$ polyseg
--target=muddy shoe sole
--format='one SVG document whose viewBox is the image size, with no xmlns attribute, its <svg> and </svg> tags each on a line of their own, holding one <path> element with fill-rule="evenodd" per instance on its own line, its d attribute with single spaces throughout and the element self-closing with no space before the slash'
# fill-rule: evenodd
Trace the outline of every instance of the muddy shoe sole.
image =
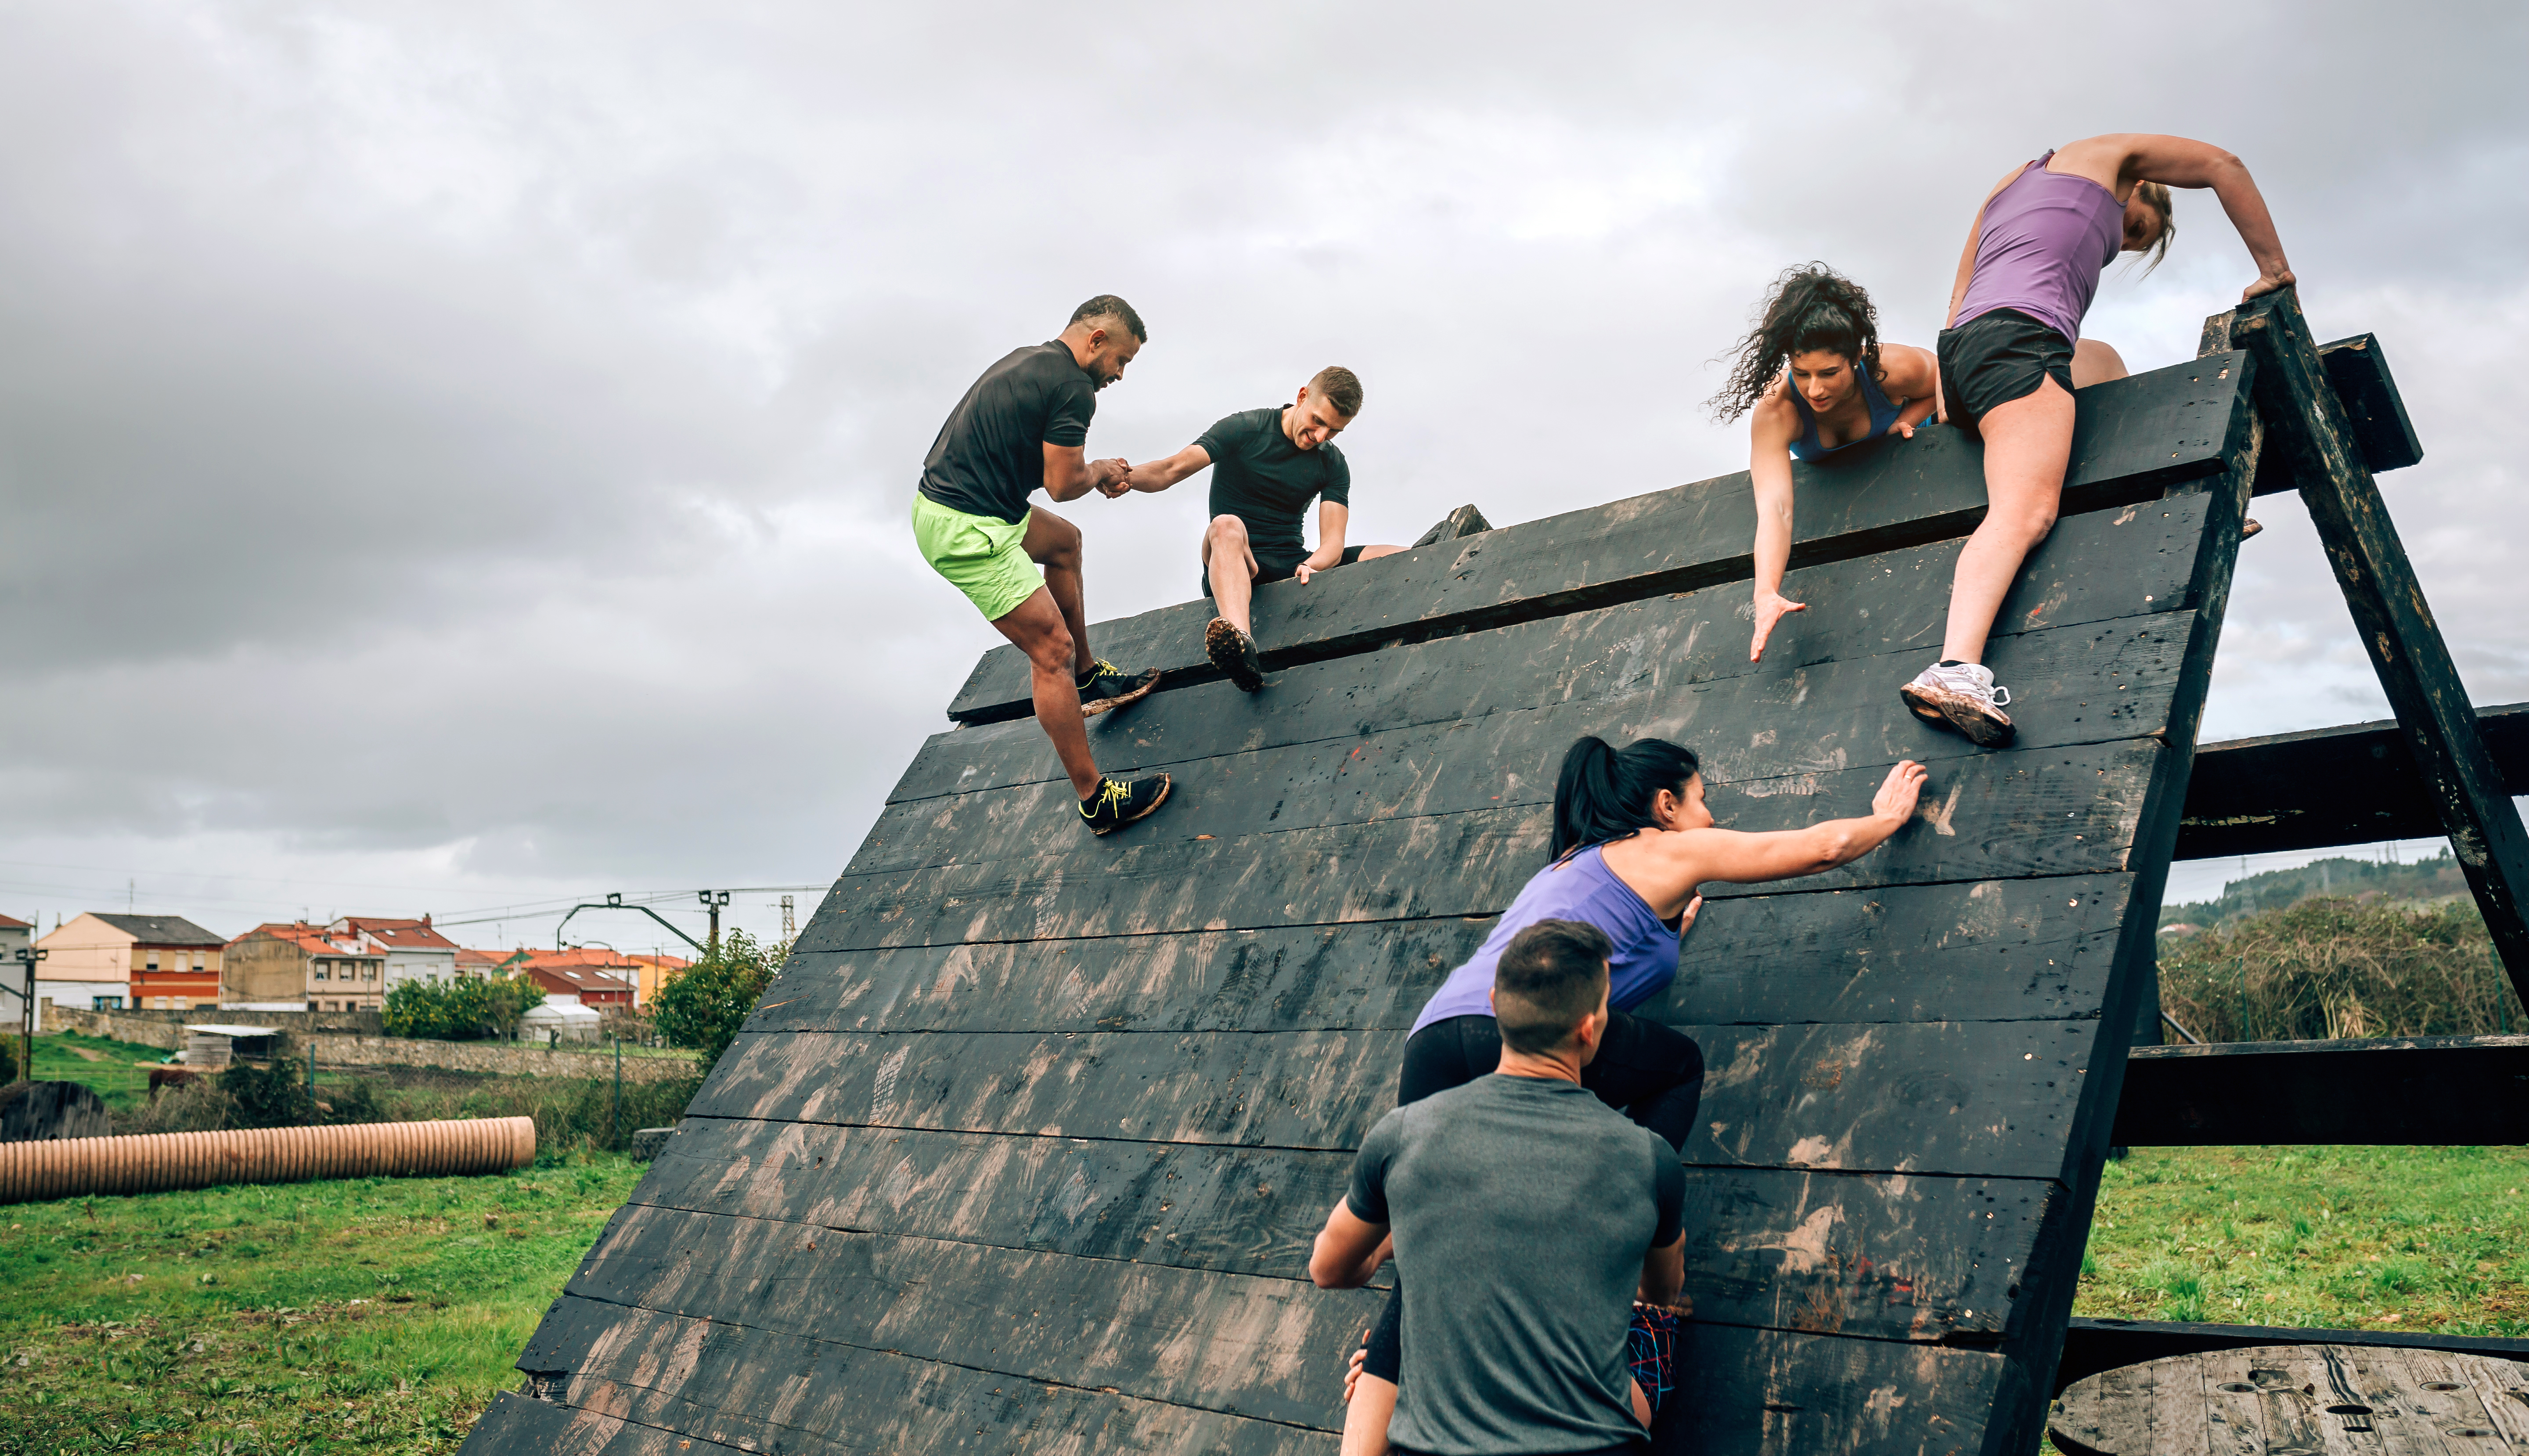
<svg viewBox="0 0 2529 1456">
<path fill-rule="evenodd" d="M 1110 824 L 1101 826 L 1094 824 L 1090 826 L 1095 836 L 1103 836 L 1135 823 L 1153 813 L 1163 804 L 1172 788 L 1172 778 L 1164 774 L 1155 776 L 1160 781 L 1159 792 L 1148 805 L 1130 817 L 1120 819 Z"/>
<path fill-rule="evenodd" d="M 1147 672 L 1130 691 L 1119 695 L 1085 701 L 1081 710 L 1084 717 L 1096 716 L 1114 708 L 1125 706 L 1138 701 L 1153 691 L 1160 679 L 1160 670 L 1154 669 Z"/>
<path fill-rule="evenodd" d="M 1981 748 L 1999 748 L 2011 745 L 2016 733 L 2010 719 L 2001 711 L 1964 694 L 1909 682 L 1901 688 L 1901 696 L 1911 710 L 1926 721 L 1953 728 Z"/>
<path fill-rule="evenodd" d="M 1255 656 L 1252 641 L 1223 619 L 1214 618 L 1207 626 L 1205 640 L 1208 658 L 1214 666 L 1244 692 L 1255 693 L 1264 685 L 1260 663 Z"/>
</svg>

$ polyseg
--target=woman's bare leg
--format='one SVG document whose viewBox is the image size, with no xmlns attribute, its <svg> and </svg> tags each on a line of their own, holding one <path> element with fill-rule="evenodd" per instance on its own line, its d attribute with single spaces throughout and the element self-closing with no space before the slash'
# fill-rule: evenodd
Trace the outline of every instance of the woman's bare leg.
<svg viewBox="0 0 2529 1456">
<path fill-rule="evenodd" d="M 1398 1386 L 1384 1379 L 1359 1372 L 1360 1355 L 1356 1353 L 1354 1376 L 1347 1393 L 1347 1407 L 1340 1447 L 1340 1456 L 1385 1456 L 1389 1449 L 1387 1433 L 1398 1396 Z"/>
<path fill-rule="evenodd" d="M 2070 367 L 2073 387 L 2076 391 L 2096 384 L 2127 377 L 2130 372 L 2116 350 L 2102 341 L 2084 339 L 2076 342 Z"/>
<path fill-rule="evenodd" d="M 1980 664 L 2001 603 L 2030 550 L 2046 536 L 2055 520 L 2068 462 L 2074 420 L 2073 399 L 2049 375 L 2034 393 L 1992 408 L 1980 420 L 1989 504 L 1988 514 L 1968 540 L 1958 563 L 1942 654 L 1943 660 Z"/>
</svg>

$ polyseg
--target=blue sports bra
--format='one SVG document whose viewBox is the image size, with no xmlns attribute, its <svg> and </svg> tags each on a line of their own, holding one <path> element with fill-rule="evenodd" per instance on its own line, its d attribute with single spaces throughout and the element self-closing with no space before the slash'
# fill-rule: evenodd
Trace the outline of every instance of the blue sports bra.
<svg viewBox="0 0 2529 1456">
<path fill-rule="evenodd" d="M 1789 445 L 1792 457 L 1803 460 L 1816 459 L 1885 434 L 1901 412 L 1865 368 L 1860 371 L 1860 381 L 1870 425 L 1866 434 L 1835 447 L 1822 447 L 1814 412 L 1797 387 L 1786 391 L 1802 414 L 1803 434 Z"/>
</svg>

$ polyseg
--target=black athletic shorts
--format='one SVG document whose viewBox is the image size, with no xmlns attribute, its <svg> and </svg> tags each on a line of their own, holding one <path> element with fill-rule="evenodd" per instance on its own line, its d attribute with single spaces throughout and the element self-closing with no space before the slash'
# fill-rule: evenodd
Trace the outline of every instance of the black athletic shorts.
<svg viewBox="0 0 2529 1456">
<path fill-rule="evenodd" d="M 1296 555 L 1255 553 L 1261 570 L 1252 583 L 1256 585 L 1291 578 L 1299 565 L 1306 561 L 1311 553 L 1304 551 Z M 1350 546 L 1343 550 L 1338 565 L 1350 565 L 1358 562 L 1364 547 Z M 1201 591 L 1203 596 L 1210 597 L 1213 594 L 1207 567 L 1201 574 Z"/>
<path fill-rule="evenodd" d="M 1973 429 L 1989 410 L 2036 392 L 2050 375 L 2069 395 L 2073 389 L 2071 367 L 2073 348 L 2056 329 L 2018 309 L 1996 308 L 1937 335 L 1937 352 L 1940 382 L 1950 422 Z"/>
</svg>

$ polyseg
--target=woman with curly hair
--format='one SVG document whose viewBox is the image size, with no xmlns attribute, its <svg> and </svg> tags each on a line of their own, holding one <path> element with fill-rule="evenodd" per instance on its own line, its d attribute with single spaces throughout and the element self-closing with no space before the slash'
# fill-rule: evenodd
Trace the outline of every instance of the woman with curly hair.
<svg viewBox="0 0 2529 1456">
<path fill-rule="evenodd" d="M 2212 188 L 2260 270 L 2242 299 L 2289 286 L 2294 281 L 2271 216 L 2245 166 L 2233 154 L 2207 143 L 2168 135 L 2118 134 L 2078 140 L 2009 171 L 1982 201 L 1962 254 L 1937 353 L 1947 419 L 1982 436 L 1989 509 L 1958 562 L 1941 659 L 1900 689 L 1918 718 L 1955 728 L 1980 746 L 2001 747 L 2014 737 L 2007 695 L 1981 661 L 2000 604 L 2026 556 L 2052 530 L 2076 419 L 2072 392 L 2081 385 L 2078 331 L 2104 269 L 2123 251 L 2166 254 L 2173 233 L 2171 188 Z"/>
<path fill-rule="evenodd" d="M 1806 610 L 1780 591 L 1792 538 L 1794 499 L 1791 459 L 1815 460 L 1891 433 L 1907 437 L 1938 407 L 1938 367 L 1931 350 L 1880 343 L 1875 307 L 1861 287 L 1818 261 L 1782 272 L 1758 309 L 1755 326 L 1739 342 L 1730 378 L 1711 405 L 1722 423 L 1750 415 L 1750 474 L 1758 518 L 1754 546 L 1754 622 L 1749 661 L 1759 661 L 1772 628 L 1785 614 Z"/>
</svg>

